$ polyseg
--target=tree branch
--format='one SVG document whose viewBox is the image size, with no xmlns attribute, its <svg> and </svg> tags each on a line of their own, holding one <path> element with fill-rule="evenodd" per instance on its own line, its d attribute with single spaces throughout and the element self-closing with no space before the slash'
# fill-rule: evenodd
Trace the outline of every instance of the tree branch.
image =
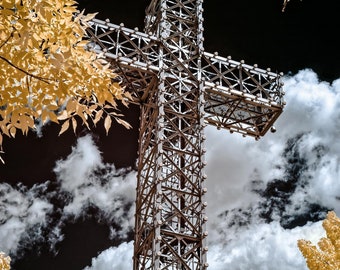
<svg viewBox="0 0 340 270">
<path fill-rule="evenodd" d="M 14 33 L 12 32 L 9 36 L 4 42 L 5 43 L 1 44 L 0 49 L 11 39 L 9 38 L 12 38 Z"/>
<path fill-rule="evenodd" d="M 0 59 L 1 59 L 9 64 L 9 65 L 22 72 L 29 76 L 39 80 L 48 84 L 50 84 L 49 79 L 38 76 L 37 76 L 26 71 L 10 62 L 9 60 L 4 57 L 0 55 Z"/>
<path fill-rule="evenodd" d="M 290 0 L 284 0 L 282 11 L 283 13 L 285 10 L 286 6 Z"/>
</svg>

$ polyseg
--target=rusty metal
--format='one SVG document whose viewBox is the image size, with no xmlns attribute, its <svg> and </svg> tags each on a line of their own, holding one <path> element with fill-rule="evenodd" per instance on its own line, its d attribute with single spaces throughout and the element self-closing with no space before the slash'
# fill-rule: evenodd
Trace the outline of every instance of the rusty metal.
<svg viewBox="0 0 340 270">
<path fill-rule="evenodd" d="M 134 102 L 141 105 L 135 226 L 133 269 L 169 269 L 173 270 L 194 269 L 206 269 L 208 265 L 206 257 L 207 247 L 205 187 L 206 176 L 204 172 L 205 163 L 204 127 L 208 124 L 257 138 L 263 136 L 271 127 L 282 111 L 284 105 L 282 85 L 278 74 L 213 54 L 204 51 L 203 42 L 203 0 L 152 0 L 146 11 L 144 32 L 95 19 L 91 21 L 87 34 L 91 40 L 92 49 L 112 60 L 114 70 L 120 75 L 123 85 L 131 92 Z"/>
</svg>

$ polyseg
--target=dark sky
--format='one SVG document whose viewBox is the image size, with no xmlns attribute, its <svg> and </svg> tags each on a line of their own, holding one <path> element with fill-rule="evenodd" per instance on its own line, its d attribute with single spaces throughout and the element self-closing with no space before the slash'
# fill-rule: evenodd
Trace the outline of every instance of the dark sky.
<svg viewBox="0 0 340 270">
<path fill-rule="evenodd" d="M 289 73 L 295 73 L 300 69 L 311 68 L 319 75 L 320 79 L 330 81 L 339 78 L 340 73 L 339 32 L 339 0 L 291 0 L 285 13 L 281 13 L 282 1 L 278 0 L 206 0 L 204 4 L 205 50 L 212 52 L 218 51 L 220 55 L 225 56 L 231 55 L 234 60 L 244 60 L 249 64 L 257 63 L 262 68 L 270 67 L 274 71 Z M 4 145 L 6 165 L 0 165 L 0 182 L 5 181 L 14 184 L 20 182 L 28 186 L 54 178 L 53 168 L 56 160 L 66 157 L 70 152 L 77 138 L 87 132 L 80 130 L 75 137 L 70 130 L 58 138 L 59 127 L 51 125 L 45 128 L 41 138 L 31 133 L 26 139 L 19 135 L 16 139 L 5 139 Z M 33 269 L 33 265 L 38 269 L 70 269 L 77 270 L 89 264 L 91 258 L 99 251 L 113 244 L 104 239 L 106 234 L 102 233 L 108 228 L 91 220 L 69 225 L 65 230 L 66 239 L 60 244 L 58 257 L 54 257 L 43 251 L 40 259 L 33 253 L 31 257 L 18 262 L 15 269 L 20 270 Z M 117 167 L 133 166 L 136 157 L 138 121 L 138 110 L 135 106 L 130 110 L 124 110 L 128 120 L 133 126 L 133 131 L 128 131 L 115 123 L 108 137 L 104 135 L 103 128 L 99 127 L 93 131 L 106 162 L 114 162 Z M 80 0 L 80 9 L 85 8 L 86 12 L 99 12 L 97 19 L 103 19 L 110 18 L 111 22 L 117 24 L 124 22 L 127 27 L 143 29 L 144 11 L 149 1 L 145 0 Z M 93 246 L 86 248 L 88 253 L 78 257 L 74 255 L 73 245 L 77 242 L 81 246 L 86 245 L 85 236 L 92 235 Z M 51 268 L 52 260 L 55 268 Z"/>
<path fill-rule="evenodd" d="M 333 80 L 339 77 L 340 71 L 340 54 L 338 50 L 340 43 L 338 36 L 339 22 L 338 18 L 340 3 L 334 0 L 290 0 L 285 13 L 281 12 L 282 0 L 263 0 L 259 1 L 249 0 L 210 0 L 204 2 L 205 50 L 213 52 L 217 51 L 224 56 L 230 55 L 236 60 L 244 60 L 249 64 L 257 63 L 261 67 L 265 68 L 270 67 L 274 70 L 286 73 L 291 72 L 295 73 L 299 70 L 308 67 L 313 69 L 324 80 Z M 81 0 L 79 6 L 89 12 L 99 12 L 97 18 L 104 19 L 109 18 L 111 22 L 117 24 L 124 22 L 127 27 L 143 29 L 144 10 L 149 1 L 145 0 L 106 1 Z"/>
</svg>

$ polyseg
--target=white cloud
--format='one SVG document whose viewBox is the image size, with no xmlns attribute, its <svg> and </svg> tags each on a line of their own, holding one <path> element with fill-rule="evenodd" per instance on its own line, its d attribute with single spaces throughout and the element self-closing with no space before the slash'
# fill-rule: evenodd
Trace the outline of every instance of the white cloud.
<svg viewBox="0 0 340 270">
<path fill-rule="evenodd" d="M 91 267 L 90 265 L 83 270 L 110 270 L 114 269 L 119 270 L 132 269 L 133 244 L 132 242 L 127 243 L 125 242 L 117 247 L 112 247 L 100 253 L 97 257 L 92 259 Z"/>
<path fill-rule="evenodd" d="M 13 187 L 8 184 L 4 183 L 0 185 L 0 250 L 8 254 L 9 253 L 15 254 L 20 244 L 21 239 L 28 236 L 29 231 L 33 229 L 38 230 L 47 225 L 48 221 L 48 214 L 51 213 L 53 206 L 45 198 L 38 195 L 40 191 L 45 189 L 45 184 L 36 185 L 29 189 L 22 186 Z M 40 240 L 41 236 L 38 234 L 30 234 L 28 239 L 31 243 Z"/>
<path fill-rule="evenodd" d="M 64 160 L 58 161 L 54 171 L 56 174 L 62 190 L 69 192 L 71 196 L 70 200 L 63 209 L 64 218 L 72 217 L 77 218 L 85 214 L 86 215 L 85 209 L 89 206 L 93 206 L 99 209 L 101 215 L 108 223 L 113 222 L 120 225 L 121 230 L 117 231 L 111 231 L 111 237 L 119 236 L 120 237 L 126 237 L 126 234 L 131 231 L 134 224 L 134 219 L 133 221 L 136 178 L 136 173 L 125 170 L 116 170 L 115 165 L 105 164 L 102 162 L 100 153 L 93 141 L 90 135 L 78 139 L 77 144 L 73 149 L 72 153 Z"/>
<path fill-rule="evenodd" d="M 331 143 L 333 150 L 338 153 L 340 144 L 338 140 L 338 135 L 340 131 L 340 78 L 331 84 L 325 82 L 319 81 L 316 74 L 312 71 L 307 69 L 301 71 L 294 76 L 285 78 L 285 84 L 287 105 L 283 114 L 278 120 L 278 124 L 280 128 L 280 137 L 284 137 L 293 136 L 302 132 L 311 132 L 317 138 L 323 141 L 327 144 Z"/>
<path fill-rule="evenodd" d="M 235 270 L 245 270 L 249 269 L 258 270 L 300 270 L 307 269 L 305 262 L 298 249 L 297 244 L 297 240 L 303 238 L 314 240 L 324 235 L 320 222 L 313 224 L 309 224 L 303 227 L 298 227 L 291 230 L 286 230 L 282 228 L 278 222 L 273 222 L 269 224 L 259 223 L 261 224 L 254 224 L 247 228 L 236 231 L 225 228 L 229 239 L 224 239 L 223 243 L 219 242 L 212 243 L 208 253 L 209 269 L 216 270 L 232 269 Z"/>
<path fill-rule="evenodd" d="M 62 189 L 66 191 L 73 192 L 82 186 L 86 185 L 90 176 L 95 169 L 98 169 L 103 166 L 100 153 L 94 144 L 90 136 L 86 136 L 78 139 L 76 146 L 72 148 L 72 153 L 64 160 L 58 161 L 54 170 L 57 176 L 60 181 Z"/>
</svg>

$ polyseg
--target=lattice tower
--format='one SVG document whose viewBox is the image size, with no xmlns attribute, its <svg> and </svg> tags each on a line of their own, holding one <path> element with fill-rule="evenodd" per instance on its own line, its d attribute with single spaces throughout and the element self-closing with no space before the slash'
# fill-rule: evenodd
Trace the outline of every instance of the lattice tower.
<svg viewBox="0 0 340 270">
<path fill-rule="evenodd" d="M 135 226 L 133 268 L 160 270 L 206 269 L 208 266 L 206 258 L 207 246 L 206 216 L 205 187 L 206 176 L 204 172 L 205 163 L 204 127 L 209 124 L 258 139 L 269 130 L 282 111 L 284 103 L 280 75 L 252 66 L 213 54 L 205 52 L 203 46 L 203 0 L 152 0 L 146 11 L 144 32 L 118 25 L 94 19 L 88 32 L 92 48 L 112 60 L 112 66 L 120 76 L 122 85 L 133 94 L 133 102 L 141 106 Z"/>
</svg>

